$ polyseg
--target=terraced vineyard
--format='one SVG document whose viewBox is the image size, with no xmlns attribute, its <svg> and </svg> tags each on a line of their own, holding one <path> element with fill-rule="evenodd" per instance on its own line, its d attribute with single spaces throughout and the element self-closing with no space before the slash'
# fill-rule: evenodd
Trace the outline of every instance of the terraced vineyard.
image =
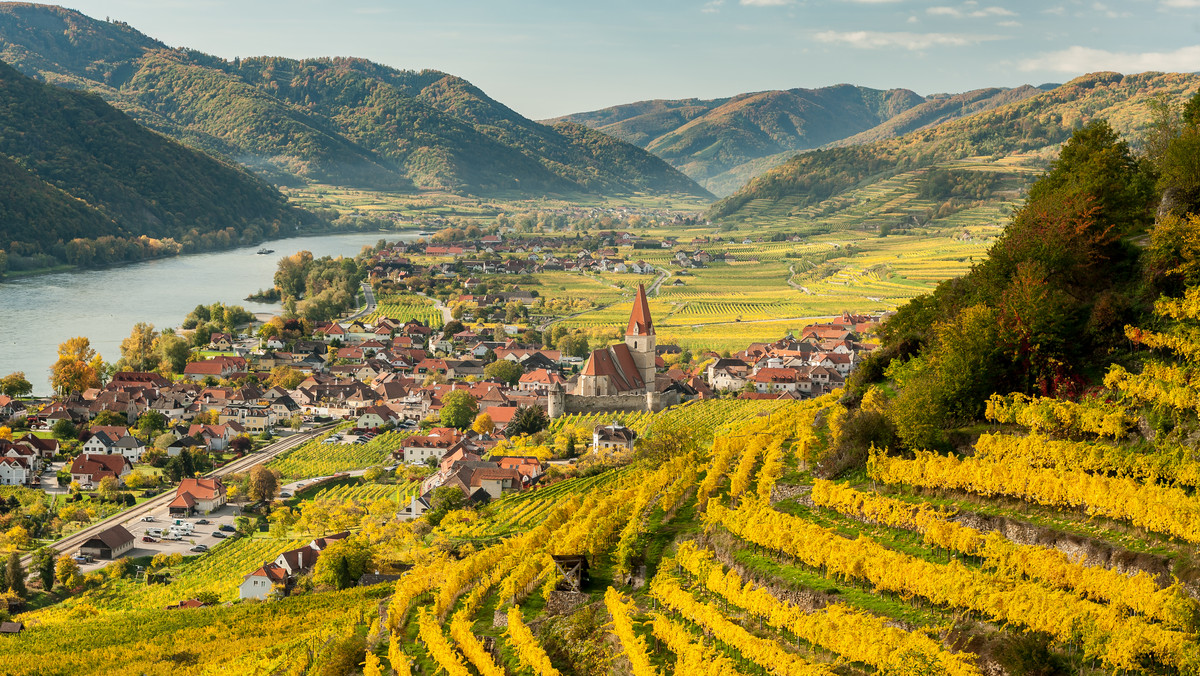
<svg viewBox="0 0 1200 676">
<path fill-rule="evenodd" d="M 366 468 L 375 465 L 392 463 L 391 452 L 400 447 L 402 441 L 413 432 L 388 432 L 377 436 L 365 444 L 325 443 L 324 441 L 331 433 L 310 441 L 269 461 L 267 466 L 280 472 L 286 481 L 332 475 L 339 472 Z"/>
<path fill-rule="evenodd" d="M 408 294 L 379 297 L 376 310 L 364 320 L 368 323 L 373 323 L 384 317 L 390 318 L 403 323 L 412 320 L 418 320 L 431 327 L 440 328 L 443 322 L 443 313 L 435 307 L 432 300 L 420 296 Z"/>
</svg>

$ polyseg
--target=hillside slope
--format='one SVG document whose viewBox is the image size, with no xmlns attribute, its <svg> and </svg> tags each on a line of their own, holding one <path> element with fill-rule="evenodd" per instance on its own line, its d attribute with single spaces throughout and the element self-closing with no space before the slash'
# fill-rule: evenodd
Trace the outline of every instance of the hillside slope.
<svg viewBox="0 0 1200 676">
<path fill-rule="evenodd" d="M 39 83 L 0 63 L 0 186 L 0 224 L 11 265 L 41 255 L 80 265 L 135 259 L 160 252 L 256 240 L 314 219 L 305 212 L 289 207 L 281 194 L 241 168 L 226 164 L 146 129 L 95 96 Z"/>
<path fill-rule="evenodd" d="M 565 116 L 556 120 L 580 123 L 650 150 L 719 196 L 729 195 L 757 175 L 790 159 L 796 152 L 828 146 L 852 145 L 885 139 L 1040 94 L 1040 89 L 1028 86 L 1013 89 L 987 88 L 959 94 L 922 97 L 907 89 L 879 90 L 842 84 L 818 89 L 773 90 L 710 100 L 693 99 L 645 101 Z"/>
<path fill-rule="evenodd" d="M 188 143 L 239 162 L 279 184 L 326 183 L 371 189 L 406 190 L 416 188 L 478 193 L 546 194 L 658 192 L 711 196 L 667 164 L 628 143 L 610 144 L 597 156 L 595 146 L 522 117 L 461 78 L 435 71 L 401 71 L 360 59 L 315 59 L 302 61 L 272 57 L 228 61 L 186 49 L 171 49 L 123 24 L 97 20 L 61 7 L 6 2 L 0 5 L 0 57 L 26 73 L 55 84 L 92 90 L 146 125 Z M 631 177 L 618 168 L 635 164 L 644 170 Z"/>
<path fill-rule="evenodd" d="M 1072 130 L 1088 120 L 1103 116 L 1121 133 L 1131 134 L 1143 128 L 1151 115 L 1147 104 L 1164 93 L 1176 97 L 1196 91 L 1200 84 L 1200 75 L 1149 73 L 1134 75 L 1094 73 L 1022 100 L 898 137 L 860 145 L 819 150 L 799 155 L 758 177 L 737 192 L 714 205 L 708 213 L 709 218 L 739 220 L 740 212 L 750 203 L 806 206 L 897 173 L 930 166 L 940 162 L 975 156 L 1003 157 L 1018 153 L 1052 149 L 1067 138 Z"/>
</svg>

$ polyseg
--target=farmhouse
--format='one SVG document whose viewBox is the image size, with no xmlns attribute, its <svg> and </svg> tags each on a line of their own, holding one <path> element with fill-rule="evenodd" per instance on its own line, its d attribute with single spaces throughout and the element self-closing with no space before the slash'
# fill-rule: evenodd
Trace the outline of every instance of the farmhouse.
<svg viewBox="0 0 1200 676">
<path fill-rule="evenodd" d="M 129 460 L 121 455 L 90 454 L 84 453 L 76 457 L 70 468 L 71 477 L 73 481 L 85 486 L 89 485 L 98 486 L 103 478 L 110 476 L 120 480 L 132 471 L 132 466 Z"/>
<path fill-rule="evenodd" d="M 189 516 L 195 513 L 210 513 L 226 504 L 226 490 L 220 478 L 183 478 L 177 488 L 176 498 L 169 504 L 169 513 L 173 516 Z"/>
<path fill-rule="evenodd" d="M 268 562 L 255 571 L 247 575 L 239 587 L 239 599 L 248 599 L 265 600 L 271 595 L 277 585 L 282 586 L 286 585 L 288 578 L 287 572 L 275 562 Z"/>
<path fill-rule="evenodd" d="M 602 450 L 627 450 L 632 448 L 637 436 L 636 432 L 622 425 L 613 424 L 596 427 L 593 433 L 593 452 L 598 452 Z"/>
</svg>

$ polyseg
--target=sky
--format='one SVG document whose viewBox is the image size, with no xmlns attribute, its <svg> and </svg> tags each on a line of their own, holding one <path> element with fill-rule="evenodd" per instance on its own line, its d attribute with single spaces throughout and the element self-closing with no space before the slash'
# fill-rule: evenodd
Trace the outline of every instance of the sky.
<svg viewBox="0 0 1200 676">
<path fill-rule="evenodd" d="M 1046 2 L 911 0 L 606 0 L 597 3 L 567 0 L 437 0 L 433 2 L 369 0 L 74 0 L 66 5 L 94 17 L 118 19 L 171 46 L 188 47 L 226 58 L 270 55 L 289 57 L 357 56 L 402 69 L 437 69 L 468 79 L 498 101 L 535 120 L 647 99 L 714 98 L 745 92 L 848 83 L 878 88 L 907 88 L 924 95 L 986 87 L 1063 82 L 1087 72 L 1200 71 L 1200 0 L 1050 0 Z"/>
</svg>

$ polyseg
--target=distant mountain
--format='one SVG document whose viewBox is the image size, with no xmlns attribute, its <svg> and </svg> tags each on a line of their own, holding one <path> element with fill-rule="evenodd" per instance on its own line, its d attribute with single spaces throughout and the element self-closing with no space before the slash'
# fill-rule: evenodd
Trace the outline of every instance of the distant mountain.
<svg viewBox="0 0 1200 676">
<path fill-rule="evenodd" d="M 1052 149 L 1067 138 L 1073 129 L 1091 119 L 1104 118 L 1122 133 L 1137 133 L 1150 121 L 1149 103 L 1162 94 L 1177 97 L 1195 92 L 1200 86 L 1200 75 L 1149 73 L 1137 74 L 1095 73 L 1008 104 L 932 126 L 921 126 L 905 135 L 857 145 L 824 149 L 801 154 L 753 179 L 749 184 L 712 206 L 707 215 L 714 219 L 738 220 L 741 211 L 749 202 L 785 203 L 792 207 L 803 207 L 882 178 L 951 160 L 977 156 L 1002 157 L 1016 153 Z M 924 108 L 912 108 L 909 120 L 904 115 L 894 118 L 892 129 L 897 132 L 948 111 L 953 115 L 979 103 L 953 97 Z M 984 96 L 981 100 L 989 103 L 997 98 Z M 1011 90 L 1013 96 L 1031 92 Z"/>
<path fill-rule="evenodd" d="M 618 194 L 644 191 L 712 196 L 668 164 L 629 143 L 602 141 L 569 127 L 543 125 L 524 118 L 461 78 L 435 71 L 401 71 L 360 59 L 314 59 L 301 61 L 272 57 L 228 61 L 190 50 L 170 48 L 120 22 L 99 21 L 61 7 L 20 3 L 0 3 L 0 57 L 26 73 L 58 85 L 94 91 L 144 124 L 187 143 L 234 160 L 280 185 L 312 181 L 372 189 L 435 189 L 487 194 Z"/>
<path fill-rule="evenodd" d="M 37 267 L 55 261 L 85 265 L 130 260 L 186 249 L 201 249 L 257 240 L 316 220 L 308 213 L 291 207 L 277 190 L 238 166 L 228 164 L 146 129 L 96 96 L 39 83 L 0 62 L 0 246 L 10 268 Z"/>
<path fill-rule="evenodd" d="M 924 98 L 906 89 L 879 90 L 849 85 L 840 85 L 816 89 L 773 90 L 710 100 L 691 99 L 646 101 L 566 116 L 555 120 L 580 123 L 646 148 L 710 189 L 719 189 L 725 182 L 722 175 L 746 163 L 771 156 L 819 147 L 874 127 L 924 102 Z"/>
</svg>

